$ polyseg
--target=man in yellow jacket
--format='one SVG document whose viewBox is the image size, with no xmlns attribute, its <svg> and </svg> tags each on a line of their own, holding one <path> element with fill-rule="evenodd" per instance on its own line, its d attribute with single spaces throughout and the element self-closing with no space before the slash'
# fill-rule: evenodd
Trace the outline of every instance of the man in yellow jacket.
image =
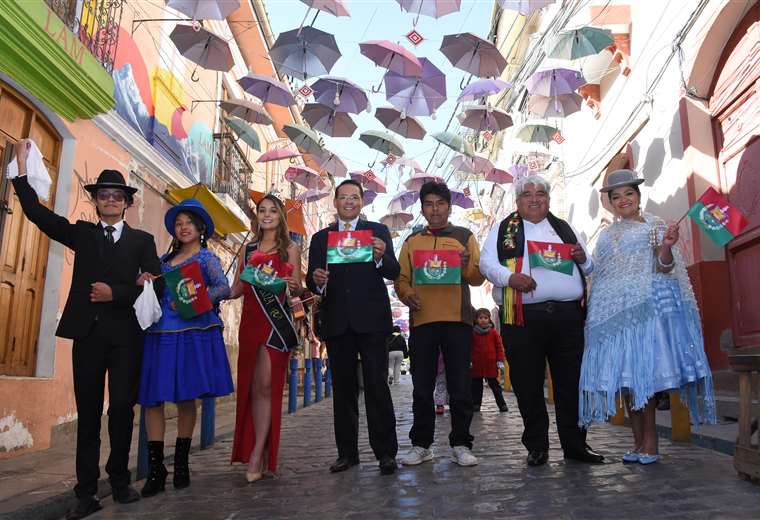
<svg viewBox="0 0 760 520">
<path fill-rule="evenodd" d="M 425 228 L 412 234 L 406 239 L 399 256 L 401 271 L 395 283 L 396 294 L 410 309 L 409 353 L 413 386 L 413 425 L 410 432 L 412 447 L 408 454 L 401 459 L 403 465 L 416 465 L 433 459 L 432 445 L 434 436 L 435 418 L 433 395 L 439 351 L 443 354 L 452 427 L 449 440 L 453 450 L 452 461 L 463 466 L 473 466 L 478 462 L 471 452 L 473 437 L 469 431 L 473 413 L 469 372 L 473 317 L 469 286 L 478 286 L 485 281 L 479 270 L 479 246 L 474 236 L 468 229 L 450 224 L 448 220 L 451 212 L 451 194 L 445 183 L 429 182 L 421 186 L 420 195 L 422 213 L 428 224 Z"/>
</svg>

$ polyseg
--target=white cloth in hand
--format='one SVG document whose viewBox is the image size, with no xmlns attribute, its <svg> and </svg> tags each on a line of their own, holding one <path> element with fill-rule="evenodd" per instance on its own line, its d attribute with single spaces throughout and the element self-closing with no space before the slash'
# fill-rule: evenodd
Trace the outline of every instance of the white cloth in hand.
<svg viewBox="0 0 760 520">
<path fill-rule="evenodd" d="M 140 325 L 143 330 L 147 329 L 161 318 L 162 314 L 161 306 L 155 293 L 152 280 L 145 280 L 143 290 L 136 300 L 133 306 L 136 312 L 136 316 Z"/>
<path fill-rule="evenodd" d="M 503 370 L 505 366 L 504 363 L 505 362 L 499 361 L 497 363 L 497 367 L 499 370 Z"/>
<path fill-rule="evenodd" d="M 47 201 L 49 197 L 50 186 L 52 182 L 44 163 L 42 154 L 34 141 L 29 141 L 31 144 L 26 162 L 27 168 L 26 176 L 30 185 L 41 200 Z M 18 176 L 19 172 L 15 156 L 7 168 L 7 178 L 12 179 Z"/>
</svg>

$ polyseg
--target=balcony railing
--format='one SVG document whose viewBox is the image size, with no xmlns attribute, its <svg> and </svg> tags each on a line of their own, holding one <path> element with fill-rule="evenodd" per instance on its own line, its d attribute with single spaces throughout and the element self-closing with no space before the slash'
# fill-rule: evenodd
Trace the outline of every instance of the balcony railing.
<svg viewBox="0 0 760 520">
<path fill-rule="evenodd" d="M 78 38 L 81 42 L 108 72 L 112 74 L 118 43 L 118 37 L 124 0 L 44 0 L 50 8 Z"/>
<path fill-rule="evenodd" d="M 249 202 L 250 198 L 248 190 L 251 182 L 254 170 L 237 143 L 234 136 L 230 131 L 214 135 L 214 148 L 216 152 L 217 168 L 211 186 L 212 192 L 229 194 L 246 214 L 250 214 Z"/>
</svg>

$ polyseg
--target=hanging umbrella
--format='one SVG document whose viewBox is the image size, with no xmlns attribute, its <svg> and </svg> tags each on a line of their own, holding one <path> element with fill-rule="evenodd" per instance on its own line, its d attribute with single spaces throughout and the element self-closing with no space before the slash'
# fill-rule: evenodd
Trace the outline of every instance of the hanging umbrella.
<svg viewBox="0 0 760 520">
<path fill-rule="evenodd" d="M 581 58 L 586 56 L 595 55 L 614 43 L 611 31 L 607 29 L 589 26 L 579 28 L 560 31 L 553 40 L 549 43 L 547 56 L 551 58 L 556 58 L 570 60 Z"/>
<path fill-rule="evenodd" d="M 474 129 L 477 131 L 491 130 L 497 132 L 513 125 L 511 117 L 504 110 L 487 105 L 476 105 L 467 108 L 463 113 L 461 118 L 459 119 L 462 126 Z"/>
<path fill-rule="evenodd" d="M 325 149 L 320 153 L 313 156 L 321 169 L 335 177 L 345 177 L 348 172 L 346 165 L 337 155 Z"/>
<path fill-rule="evenodd" d="M 367 189 L 365 189 L 363 193 L 363 202 L 364 206 L 372 204 L 373 202 L 377 196 L 377 192 Z"/>
<path fill-rule="evenodd" d="M 444 35 L 440 50 L 455 67 L 479 77 L 498 77 L 507 66 L 506 60 L 494 44 L 471 33 Z"/>
<path fill-rule="evenodd" d="M 329 107 L 318 103 L 311 103 L 304 106 L 302 113 L 303 118 L 308 122 L 313 129 L 321 132 L 333 137 L 349 137 L 353 134 L 357 127 L 347 112 L 337 112 Z"/>
<path fill-rule="evenodd" d="M 474 201 L 471 199 L 461 191 L 452 189 L 450 190 L 451 194 L 451 204 L 461 207 L 465 209 L 469 209 L 474 207 Z"/>
<path fill-rule="evenodd" d="M 292 124 L 285 124 L 283 127 L 283 131 L 288 137 L 298 148 L 303 153 L 320 153 L 323 149 L 323 141 L 317 133 L 311 129 L 300 125 Z"/>
<path fill-rule="evenodd" d="M 419 58 L 422 68 L 422 76 L 412 77 L 404 76 L 392 71 L 386 73 L 384 79 L 387 100 L 395 107 L 407 115 L 420 116 L 434 115 L 436 109 L 446 100 L 446 76 L 433 63 L 426 58 Z"/>
<path fill-rule="evenodd" d="M 203 28 L 195 28 L 189 25 L 177 24 L 169 36 L 182 56 L 206 69 L 225 72 L 230 70 L 234 65 L 234 60 L 228 43 L 220 37 Z"/>
<path fill-rule="evenodd" d="M 422 185 L 428 182 L 444 182 L 444 178 L 429 173 L 427 172 L 421 171 L 419 172 L 415 172 L 404 184 L 407 190 L 414 190 L 418 191 L 421 189 Z"/>
<path fill-rule="evenodd" d="M 389 208 L 393 212 L 401 211 L 415 204 L 419 199 L 419 190 L 408 190 L 397 194 L 391 200 L 389 204 Z"/>
<path fill-rule="evenodd" d="M 397 165 L 400 172 L 403 172 L 403 168 L 408 167 L 414 172 L 424 172 L 424 171 L 420 164 L 416 160 L 412 159 L 406 159 L 402 158 L 397 161 Z"/>
<path fill-rule="evenodd" d="M 465 211 L 463 217 L 470 221 L 475 222 L 483 220 L 487 217 L 481 208 L 473 208 Z"/>
<path fill-rule="evenodd" d="M 460 10 L 461 0 L 396 0 L 399 4 L 402 10 L 418 16 L 422 15 L 432 17 L 436 19 L 446 15 Z"/>
<path fill-rule="evenodd" d="M 195 20 L 223 20 L 231 13 L 240 7 L 240 0 L 166 0 L 166 6 L 170 7 Z"/>
<path fill-rule="evenodd" d="M 250 123 L 268 125 L 272 124 L 271 118 L 263 106 L 244 99 L 232 99 L 234 100 L 222 101 L 219 106 L 231 116 L 237 117 Z"/>
<path fill-rule="evenodd" d="M 552 117 L 563 117 L 579 111 L 583 102 L 583 98 L 575 92 L 552 97 L 536 95 L 531 95 L 528 102 L 529 111 L 534 115 L 541 118 Z"/>
<path fill-rule="evenodd" d="M 314 97 L 316 102 L 326 106 L 338 112 L 347 112 L 357 114 L 365 110 L 368 106 L 369 101 L 364 89 L 355 83 L 347 79 L 333 76 L 327 76 L 317 80 L 311 87 L 314 92 Z"/>
<path fill-rule="evenodd" d="M 331 14 L 337 17 L 347 17 L 351 15 L 344 4 L 343 0 L 302 0 L 300 1 L 312 8 Z"/>
<path fill-rule="evenodd" d="M 262 103 L 270 103 L 282 106 L 289 106 L 295 104 L 295 100 L 288 86 L 274 78 L 266 75 L 250 73 L 239 79 L 238 82 L 245 92 L 261 100 Z"/>
<path fill-rule="evenodd" d="M 390 231 L 401 231 L 407 227 L 408 223 L 412 221 L 414 217 L 413 214 L 404 212 L 394 212 L 380 218 L 380 223 L 384 224 Z"/>
<path fill-rule="evenodd" d="M 350 172 L 350 178 L 360 183 L 365 188 L 377 193 L 386 193 L 387 191 L 383 182 L 370 170 L 366 171 L 358 171 Z"/>
<path fill-rule="evenodd" d="M 471 157 L 474 155 L 474 151 L 473 146 L 459 135 L 446 131 L 442 132 L 438 132 L 431 135 L 435 139 L 440 143 L 445 145 L 455 151 Z"/>
<path fill-rule="evenodd" d="M 528 175 L 529 171 L 527 165 L 523 164 L 513 164 L 507 168 L 507 172 L 515 179 Z"/>
<path fill-rule="evenodd" d="M 420 140 L 424 138 L 426 131 L 420 122 L 412 116 L 402 114 L 402 112 L 394 108 L 378 108 L 375 112 L 375 117 L 388 129 L 406 138 Z"/>
<path fill-rule="evenodd" d="M 422 74 L 422 65 L 415 55 L 400 45 L 386 40 L 370 40 L 359 44 L 361 54 L 367 57 L 377 65 L 404 76 L 418 76 Z"/>
<path fill-rule="evenodd" d="M 504 9 L 516 11 L 524 15 L 529 15 L 536 11 L 554 3 L 555 0 L 497 0 L 498 4 Z"/>
<path fill-rule="evenodd" d="M 300 154 L 288 148 L 284 147 L 268 151 L 260 155 L 256 161 L 261 163 L 280 160 L 284 159 L 288 159 L 301 156 Z"/>
<path fill-rule="evenodd" d="M 470 101 L 495 94 L 512 87 L 512 84 L 506 81 L 499 79 L 481 79 L 471 83 L 465 87 L 457 98 L 457 102 Z"/>
<path fill-rule="evenodd" d="M 485 180 L 491 182 L 498 184 L 503 184 L 513 182 L 513 176 L 508 172 L 498 168 L 493 168 L 486 173 Z"/>
<path fill-rule="evenodd" d="M 398 157 L 404 156 L 404 147 L 390 134 L 386 132 L 371 130 L 360 133 L 359 139 L 371 148 L 386 154 L 392 154 Z"/>
<path fill-rule="evenodd" d="M 281 72 L 290 76 L 304 80 L 310 77 L 319 76 L 327 74 L 341 55 L 334 36 L 330 34 L 308 26 L 298 29 L 294 29 L 280 34 L 269 52 L 271 58 Z"/>
<path fill-rule="evenodd" d="M 486 174 L 494 168 L 494 167 L 491 161 L 485 157 L 476 155 L 471 157 L 469 157 L 462 155 L 457 155 L 450 160 L 449 164 L 455 172 L 462 172 L 483 179 Z"/>
<path fill-rule="evenodd" d="M 314 202 L 326 197 L 332 193 L 328 190 L 326 191 L 320 190 L 310 189 L 300 194 L 296 197 L 296 201 L 297 200 L 308 203 Z"/>
<path fill-rule="evenodd" d="M 554 134 L 559 130 L 552 126 L 541 124 L 525 124 L 519 129 L 515 135 L 519 139 L 526 142 L 549 142 Z"/>
<path fill-rule="evenodd" d="M 224 120 L 228 127 L 236 134 L 238 138 L 242 140 L 250 147 L 258 151 L 261 151 L 260 141 L 255 129 L 248 123 L 243 120 L 236 117 L 225 117 Z"/>
<path fill-rule="evenodd" d="M 533 95 L 550 96 L 556 96 L 575 92 L 578 88 L 587 83 L 581 73 L 575 70 L 563 68 L 554 68 L 535 72 L 527 80 L 526 85 L 528 92 Z"/>
<path fill-rule="evenodd" d="M 326 182 L 318 172 L 308 167 L 298 165 L 300 166 L 290 166 L 285 172 L 285 179 L 289 182 L 294 182 L 308 189 L 324 190 L 327 186 Z"/>
</svg>

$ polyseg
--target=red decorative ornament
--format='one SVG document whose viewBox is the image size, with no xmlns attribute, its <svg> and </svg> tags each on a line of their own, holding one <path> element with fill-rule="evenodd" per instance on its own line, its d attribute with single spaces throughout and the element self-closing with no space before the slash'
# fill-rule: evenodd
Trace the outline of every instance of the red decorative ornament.
<svg viewBox="0 0 760 520">
<path fill-rule="evenodd" d="M 396 161 L 396 157 L 392 154 L 388 154 L 386 158 L 382 161 L 382 164 L 389 166 L 395 163 Z"/>
<path fill-rule="evenodd" d="M 307 85 L 303 85 L 297 92 L 305 98 L 309 97 L 313 92 L 313 90 Z"/>
<path fill-rule="evenodd" d="M 539 165 L 537 161 L 535 160 L 530 160 L 528 161 L 527 162 L 527 167 L 529 171 L 535 171 L 539 169 Z"/>
<path fill-rule="evenodd" d="M 372 180 L 376 179 L 376 176 L 372 170 L 370 169 L 365 172 L 365 176 L 367 179 L 368 180 Z"/>
<path fill-rule="evenodd" d="M 471 193 L 469 187 L 465 187 L 463 190 L 464 195 L 469 197 Z"/>
<path fill-rule="evenodd" d="M 558 144 L 562 144 L 565 140 L 565 139 L 558 130 L 556 133 L 552 135 L 552 139 Z"/>
<path fill-rule="evenodd" d="M 294 210 L 298 210 L 302 208 L 303 202 L 299 200 L 296 200 L 293 202 L 293 206 Z"/>
<path fill-rule="evenodd" d="M 424 40 L 423 36 L 414 29 L 413 30 L 406 34 L 406 36 L 407 40 L 415 46 L 416 46 L 423 42 Z"/>
<path fill-rule="evenodd" d="M 493 134 L 489 131 L 485 131 L 482 135 L 485 141 L 489 142 L 489 141 L 493 139 Z"/>
</svg>

